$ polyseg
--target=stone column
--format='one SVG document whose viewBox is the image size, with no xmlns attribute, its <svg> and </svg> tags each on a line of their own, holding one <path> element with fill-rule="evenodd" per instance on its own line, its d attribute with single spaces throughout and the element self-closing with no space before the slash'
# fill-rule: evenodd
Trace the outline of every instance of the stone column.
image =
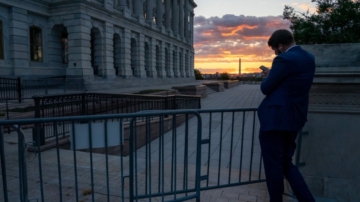
<svg viewBox="0 0 360 202">
<path fill-rule="evenodd" d="M 165 0 L 165 23 L 166 29 L 167 31 L 171 31 L 171 27 L 170 23 L 171 13 L 170 0 Z"/>
<path fill-rule="evenodd" d="M 183 49 L 180 49 L 179 52 L 179 73 L 180 73 L 179 77 L 184 77 L 185 74 L 184 73 L 185 64 L 184 66 L 185 63 L 185 59 Z M 181 58 L 180 56 L 181 54 Z"/>
<path fill-rule="evenodd" d="M 190 77 L 194 77 L 194 59 L 195 53 L 192 51 L 191 50 L 190 57 L 190 64 L 189 73 Z"/>
<path fill-rule="evenodd" d="M 140 78 L 146 78 L 145 61 L 145 35 L 141 34 L 139 35 L 138 48 L 139 46 L 138 50 L 139 60 L 139 73 L 137 74 L 139 77 Z"/>
<path fill-rule="evenodd" d="M 105 36 L 103 38 L 104 44 L 104 49 L 103 54 L 104 52 L 104 57 L 103 67 L 101 70 L 101 75 L 106 78 L 110 79 L 114 79 L 116 78 L 114 66 L 114 52 L 113 43 L 114 31 L 113 24 L 108 22 L 105 22 L 105 28 L 104 33 L 101 34 Z"/>
<path fill-rule="evenodd" d="M 10 47 L 11 53 L 10 55 L 15 75 L 30 75 L 31 71 L 29 68 L 29 50 L 30 48 L 28 44 L 29 42 L 29 36 L 28 32 L 29 28 L 27 23 L 27 11 L 16 7 L 11 7 L 10 11 L 11 10 L 9 18 Z M 43 37 L 45 34 L 43 31 Z"/>
<path fill-rule="evenodd" d="M 185 21 L 184 34 L 185 41 L 189 40 L 188 39 L 189 27 L 189 22 L 188 20 L 189 16 L 188 5 L 189 7 L 188 2 L 190 0 L 185 0 L 185 8 L 184 12 L 185 18 L 184 16 Z"/>
<path fill-rule="evenodd" d="M 135 0 L 135 2 L 133 6 L 134 6 L 134 15 L 136 18 L 140 18 L 140 17 L 142 14 L 143 7 L 142 0 Z"/>
<path fill-rule="evenodd" d="M 125 78 L 128 78 L 134 76 L 132 75 L 131 64 L 131 30 L 129 29 L 125 29 L 124 32 L 124 39 L 120 42 L 124 43 L 124 54 L 124 59 L 123 63 L 124 67 L 120 72 L 120 75 Z"/>
<path fill-rule="evenodd" d="M 153 78 L 157 78 L 156 63 L 156 41 L 153 37 L 149 42 L 149 46 L 150 56 L 149 54 L 150 60 L 150 69 L 148 70 L 150 73 L 150 77 Z"/>
<path fill-rule="evenodd" d="M 146 13 L 146 21 L 149 23 L 153 23 L 153 10 L 154 6 L 153 4 L 153 0 L 146 0 L 146 6 L 147 4 Z"/>
<path fill-rule="evenodd" d="M 119 4 L 118 5 L 121 9 L 123 13 L 124 16 L 129 18 L 130 16 L 131 18 L 131 12 L 128 7 L 127 5 L 127 1 L 125 0 L 119 0 Z"/>
<path fill-rule="evenodd" d="M 94 77 L 93 74 L 93 69 L 91 66 L 91 51 L 90 47 L 91 47 L 90 41 L 91 31 L 91 17 L 85 14 L 81 14 L 75 19 L 70 19 L 65 21 L 64 24 L 67 28 L 68 36 L 68 48 L 69 60 L 68 67 L 66 71 L 67 77 L 81 77 L 86 79 L 90 79 Z"/>
<path fill-rule="evenodd" d="M 186 55 L 185 60 L 184 66 L 185 68 L 185 77 L 189 77 L 190 75 L 189 71 L 190 67 L 190 59 L 189 52 L 187 49 L 185 52 L 185 57 Z"/>
<path fill-rule="evenodd" d="M 178 4 L 178 0 L 173 0 L 173 4 L 172 15 L 173 23 L 172 21 L 173 32 L 175 37 L 178 36 L 179 30 L 179 13 Z"/>
<path fill-rule="evenodd" d="M 119 2 L 118 6 L 123 9 L 127 8 L 127 4 L 126 0 L 118 0 Z"/>
<path fill-rule="evenodd" d="M 162 19 L 163 11 L 162 4 L 162 0 L 156 0 L 156 24 L 158 28 L 161 28 L 162 26 Z"/>
<path fill-rule="evenodd" d="M 170 67 L 171 77 L 175 78 L 177 75 L 176 70 L 178 66 L 177 65 L 176 49 L 176 47 L 171 45 L 170 46 L 170 59 L 171 57 L 170 63 Z M 175 58 L 174 55 L 174 50 L 175 52 Z"/>
<path fill-rule="evenodd" d="M 184 0 L 180 0 L 179 16 L 180 21 L 178 22 L 180 23 L 179 28 L 179 33 L 182 40 L 184 36 Z"/>
<path fill-rule="evenodd" d="M 189 41 L 191 45 L 193 44 L 193 40 L 194 26 L 194 13 L 190 13 L 190 32 Z"/>
<path fill-rule="evenodd" d="M 179 60 L 180 62 L 178 52 L 178 50 L 180 50 L 175 47 L 173 47 L 173 51 L 175 51 L 175 56 L 174 58 L 174 53 L 172 53 L 173 61 L 173 65 L 174 63 L 172 70 L 173 68 L 173 73 L 175 78 L 178 78 L 179 76 Z"/>
<path fill-rule="evenodd" d="M 172 78 L 174 77 L 174 73 L 173 68 L 174 68 L 173 61 L 174 57 L 173 59 L 173 51 L 174 49 L 172 45 L 170 45 L 168 46 L 169 56 L 169 64 L 167 68 L 168 72 L 168 77 Z"/>
<path fill-rule="evenodd" d="M 162 63 L 161 67 L 162 75 L 163 78 L 167 78 L 168 76 L 167 70 L 166 57 L 166 50 L 165 52 L 166 47 L 166 43 L 164 42 L 162 42 L 161 47 L 162 51 L 161 52 L 161 65 Z"/>
</svg>

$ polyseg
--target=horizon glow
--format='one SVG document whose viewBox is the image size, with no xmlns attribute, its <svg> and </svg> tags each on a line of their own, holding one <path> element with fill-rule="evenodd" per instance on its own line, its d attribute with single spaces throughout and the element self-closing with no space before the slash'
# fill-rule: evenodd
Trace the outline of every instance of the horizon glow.
<svg viewBox="0 0 360 202">
<path fill-rule="evenodd" d="M 268 1 L 260 0 L 249 1 L 241 0 L 194 0 L 198 6 L 195 10 L 194 31 L 195 67 L 203 73 L 212 73 L 219 72 L 238 73 L 238 59 L 242 58 L 242 73 L 260 72 L 259 66 L 263 65 L 271 68 L 272 61 L 275 56 L 273 52 L 267 45 L 267 40 L 274 31 L 278 29 L 289 29 L 290 23 L 282 18 L 282 12 L 285 5 L 289 5 L 295 8 L 296 11 L 305 12 L 309 9 L 309 12 L 315 12 L 315 4 L 308 0 L 289 0 L 285 1 L 267 0 Z"/>
</svg>

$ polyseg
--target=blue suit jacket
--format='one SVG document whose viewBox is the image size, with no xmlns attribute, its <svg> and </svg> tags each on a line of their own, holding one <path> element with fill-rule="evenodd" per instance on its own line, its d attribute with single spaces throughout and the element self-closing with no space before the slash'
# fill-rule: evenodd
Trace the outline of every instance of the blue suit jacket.
<svg viewBox="0 0 360 202">
<path fill-rule="evenodd" d="M 315 70 L 315 59 L 313 55 L 304 50 L 300 46 L 296 46 L 281 54 L 274 58 L 270 72 L 266 79 L 261 83 L 261 90 L 266 96 L 258 108 L 258 115 L 260 122 L 260 131 L 278 130 L 297 131 L 302 128 L 307 120 L 307 116 L 309 97 L 309 91 L 312 84 Z"/>
</svg>

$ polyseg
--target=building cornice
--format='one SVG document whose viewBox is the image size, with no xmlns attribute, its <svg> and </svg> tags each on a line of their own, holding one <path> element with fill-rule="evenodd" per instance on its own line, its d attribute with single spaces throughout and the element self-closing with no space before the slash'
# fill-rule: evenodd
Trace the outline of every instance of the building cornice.
<svg viewBox="0 0 360 202">
<path fill-rule="evenodd" d="M 22 0 L 0 0 L 0 3 L 7 4 L 5 5 L 17 7 L 22 9 L 30 11 L 36 13 L 46 16 L 50 16 L 49 9 L 49 4 L 48 2 L 35 0 L 36 1 Z"/>
<path fill-rule="evenodd" d="M 189 0 L 191 4 L 193 7 L 193 8 L 197 7 L 197 4 L 193 1 L 195 0 Z"/>
</svg>

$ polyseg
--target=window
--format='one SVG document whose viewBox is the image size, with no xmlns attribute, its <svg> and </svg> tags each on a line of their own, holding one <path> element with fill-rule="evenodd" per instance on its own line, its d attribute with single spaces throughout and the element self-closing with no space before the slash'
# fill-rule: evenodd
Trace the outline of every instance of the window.
<svg viewBox="0 0 360 202">
<path fill-rule="evenodd" d="M 62 44 L 61 42 L 62 48 L 62 63 L 64 64 L 68 64 L 68 34 L 65 28 L 62 33 Z"/>
<path fill-rule="evenodd" d="M 4 59 L 4 47 L 3 32 L 3 23 L 0 19 L 0 59 Z"/>
<path fill-rule="evenodd" d="M 42 62 L 43 58 L 42 51 L 42 33 L 40 28 L 36 27 L 30 27 L 30 59 L 31 61 L 35 61 Z"/>
</svg>

